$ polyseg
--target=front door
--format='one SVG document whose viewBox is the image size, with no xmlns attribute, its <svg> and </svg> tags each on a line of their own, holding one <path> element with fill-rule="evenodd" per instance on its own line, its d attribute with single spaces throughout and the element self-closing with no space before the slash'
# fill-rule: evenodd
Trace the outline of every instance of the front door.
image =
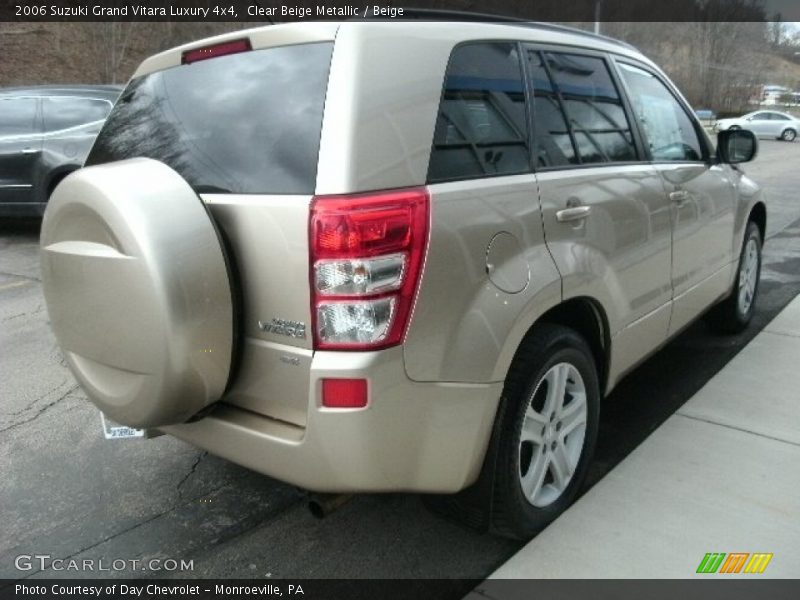
<svg viewBox="0 0 800 600">
<path fill-rule="evenodd" d="M 671 244 L 670 209 L 658 171 L 640 157 L 621 94 L 604 55 L 530 48 L 526 51 L 533 90 L 536 170 L 547 244 L 562 275 L 564 299 L 583 296 L 597 299 L 606 309 L 611 337 L 622 336 L 614 345 L 626 353 L 614 355 L 612 369 L 621 373 L 666 339 L 669 316 Z"/>
<path fill-rule="evenodd" d="M 619 71 L 627 89 L 653 164 L 662 177 L 665 192 L 672 205 L 672 272 L 673 304 L 670 333 L 679 331 L 728 290 L 730 285 L 736 192 L 727 167 L 711 160 L 709 144 L 700 136 L 699 127 L 689 111 L 656 73 L 644 67 L 618 62 Z"/>
</svg>

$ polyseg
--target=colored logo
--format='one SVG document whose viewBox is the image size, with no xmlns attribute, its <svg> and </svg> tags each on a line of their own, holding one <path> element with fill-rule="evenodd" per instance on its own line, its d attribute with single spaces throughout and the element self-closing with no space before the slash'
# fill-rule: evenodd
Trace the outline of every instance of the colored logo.
<svg viewBox="0 0 800 600">
<path fill-rule="evenodd" d="M 706 553 L 695 572 L 705 574 L 715 573 L 722 574 L 729 574 L 746 573 L 750 574 L 763 573 L 773 556 L 773 553 Z"/>
</svg>

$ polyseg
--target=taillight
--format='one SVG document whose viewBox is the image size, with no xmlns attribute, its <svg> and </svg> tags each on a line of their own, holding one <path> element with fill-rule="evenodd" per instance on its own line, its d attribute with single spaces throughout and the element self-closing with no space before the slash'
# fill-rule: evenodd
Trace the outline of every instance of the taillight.
<svg viewBox="0 0 800 600">
<path fill-rule="evenodd" d="M 251 50 L 251 45 L 249 39 L 239 39 L 200 48 L 185 51 L 182 56 L 182 63 L 187 64 L 217 57 L 249 51 Z"/>
<path fill-rule="evenodd" d="M 357 350 L 385 348 L 402 342 L 414 302 L 427 244 L 429 213 L 429 195 L 423 187 L 413 189 L 344 196 L 316 196 L 312 203 L 310 221 L 310 279 L 312 294 L 312 317 L 315 349 Z"/>
</svg>

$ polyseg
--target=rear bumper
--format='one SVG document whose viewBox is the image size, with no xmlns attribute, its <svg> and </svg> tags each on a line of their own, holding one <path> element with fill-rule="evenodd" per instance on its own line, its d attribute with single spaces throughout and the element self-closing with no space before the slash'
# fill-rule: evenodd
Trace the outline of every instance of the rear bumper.
<svg viewBox="0 0 800 600">
<path fill-rule="evenodd" d="M 473 482 L 478 476 L 489 439 L 503 383 L 482 384 L 418 383 L 408 379 L 404 371 L 401 347 L 380 352 L 368 353 L 316 352 L 312 363 L 307 425 L 301 427 L 222 403 L 211 414 L 197 422 L 161 428 L 165 432 L 234 462 L 283 481 L 317 492 L 382 492 L 405 491 L 448 493 L 459 491 Z M 365 377 L 369 380 L 370 401 L 366 409 L 332 410 L 320 406 L 320 380 L 325 377 Z"/>
</svg>

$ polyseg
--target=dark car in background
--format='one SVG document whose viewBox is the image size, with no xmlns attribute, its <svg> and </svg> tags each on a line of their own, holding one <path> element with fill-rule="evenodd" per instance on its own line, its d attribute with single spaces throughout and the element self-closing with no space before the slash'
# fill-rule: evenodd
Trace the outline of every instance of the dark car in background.
<svg viewBox="0 0 800 600">
<path fill-rule="evenodd" d="M 0 89 L 0 216 L 41 216 L 52 191 L 65 176 L 82 166 L 106 118 L 122 89 L 120 86 L 44 86 Z"/>
</svg>

